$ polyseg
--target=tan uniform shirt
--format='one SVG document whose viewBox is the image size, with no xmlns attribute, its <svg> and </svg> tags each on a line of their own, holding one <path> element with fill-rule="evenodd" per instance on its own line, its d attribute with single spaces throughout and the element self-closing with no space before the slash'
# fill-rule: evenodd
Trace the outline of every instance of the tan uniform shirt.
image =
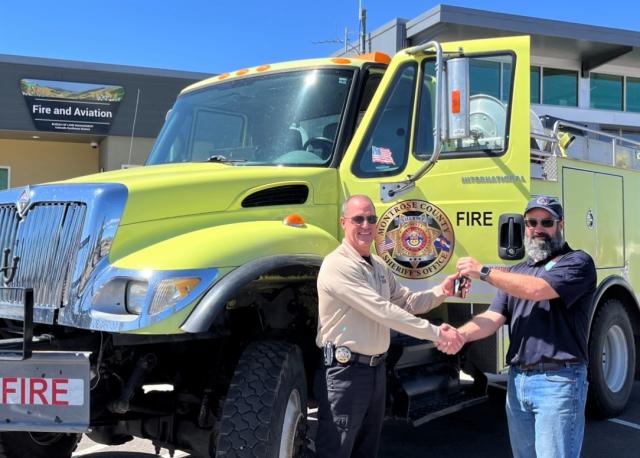
<svg viewBox="0 0 640 458">
<path fill-rule="evenodd" d="M 442 288 L 437 286 L 427 291 L 414 293 L 397 282 L 392 272 L 380 257 L 371 254 L 372 266 L 353 248 L 346 242 L 344 242 L 324 259 L 318 276 L 319 316 L 316 343 L 321 348 L 325 342 L 332 342 L 337 346 L 346 346 L 352 351 L 367 355 L 381 354 L 388 350 L 390 342 L 390 329 L 418 338 L 436 341 L 439 337 L 439 328 L 413 315 L 424 313 L 441 304 L 446 296 Z"/>
</svg>

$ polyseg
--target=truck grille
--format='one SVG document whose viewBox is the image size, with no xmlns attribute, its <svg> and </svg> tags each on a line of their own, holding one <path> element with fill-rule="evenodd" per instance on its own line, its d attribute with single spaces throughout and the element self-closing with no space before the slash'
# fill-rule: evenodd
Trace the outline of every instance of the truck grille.
<svg viewBox="0 0 640 458">
<path fill-rule="evenodd" d="M 0 205 L 0 254 L 3 262 L 5 249 L 10 249 L 8 265 L 12 266 L 12 259 L 16 256 L 20 258 L 14 277 L 8 286 L 15 287 L 28 287 L 34 289 L 34 307 L 55 308 L 69 303 L 70 280 L 79 248 L 81 233 L 87 207 L 80 203 L 50 203 L 44 202 L 33 205 L 21 221 L 18 217 L 16 205 Z M 10 290 L 0 291 L 0 304 L 17 305 L 21 298 Z"/>
</svg>

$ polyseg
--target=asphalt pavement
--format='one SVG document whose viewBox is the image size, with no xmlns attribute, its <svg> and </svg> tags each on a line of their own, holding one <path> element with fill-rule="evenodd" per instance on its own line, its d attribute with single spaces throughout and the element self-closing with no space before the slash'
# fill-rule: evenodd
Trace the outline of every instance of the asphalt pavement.
<svg viewBox="0 0 640 458">
<path fill-rule="evenodd" d="M 382 442 L 379 458 L 507 458 L 511 456 L 504 406 L 504 391 L 492 387 L 489 401 L 445 417 L 440 418 L 415 428 L 404 422 L 398 421 L 389 421 L 385 423 L 382 435 Z M 607 420 L 596 420 L 588 417 L 582 455 L 583 458 L 627 458 L 640 455 L 640 381 L 636 381 L 628 407 L 622 415 L 616 418 Z M 121 446 L 113 447 L 96 444 L 84 437 L 73 457 L 82 456 L 88 458 L 150 458 L 156 456 L 151 442 L 147 440 L 137 439 Z M 174 457 L 181 458 L 191 456 L 183 452 L 177 450 Z M 159 455 L 164 458 L 169 458 L 169 450 L 163 449 Z M 313 412 L 310 416 L 311 427 L 315 426 Z"/>
</svg>

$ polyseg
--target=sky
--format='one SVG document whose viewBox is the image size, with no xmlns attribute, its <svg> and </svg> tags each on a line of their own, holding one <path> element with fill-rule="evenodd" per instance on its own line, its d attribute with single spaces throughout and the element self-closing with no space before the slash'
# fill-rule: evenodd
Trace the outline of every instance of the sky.
<svg viewBox="0 0 640 458">
<path fill-rule="evenodd" d="M 358 0 L 178 0 L 49 0 L 0 0 L 0 54 L 50 58 L 208 73 L 221 73 L 247 67 L 287 60 L 327 56 L 345 46 L 338 41 L 344 39 L 345 27 L 349 32 L 349 40 L 356 43 L 358 35 Z M 442 2 L 449 5 L 623 29 L 640 32 L 640 2 L 636 0 L 552 0 L 494 0 L 490 1 L 464 0 Z M 396 18 L 412 19 L 426 12 L 439 3 L 426 0 L 361 0 L 367 14 L 367 30 L 372 31 Z"/>
</svg>

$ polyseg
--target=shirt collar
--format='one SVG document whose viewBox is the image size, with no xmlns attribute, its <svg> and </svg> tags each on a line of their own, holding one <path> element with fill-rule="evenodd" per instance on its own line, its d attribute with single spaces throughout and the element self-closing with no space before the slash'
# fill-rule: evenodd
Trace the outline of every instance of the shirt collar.
<svg viewBox="0 0 640 458">
<path fill-rule="evenodd" d="M 361 262 L 368 266 L 372 266 L 355 250 L 355 248 L 350 245 L 344 238 L 341 245 L 343 253 L 352 259 L 356 261 Z M 373 257 L 371 253 L 370 255 L 373 260 Z"/>
</svg>

